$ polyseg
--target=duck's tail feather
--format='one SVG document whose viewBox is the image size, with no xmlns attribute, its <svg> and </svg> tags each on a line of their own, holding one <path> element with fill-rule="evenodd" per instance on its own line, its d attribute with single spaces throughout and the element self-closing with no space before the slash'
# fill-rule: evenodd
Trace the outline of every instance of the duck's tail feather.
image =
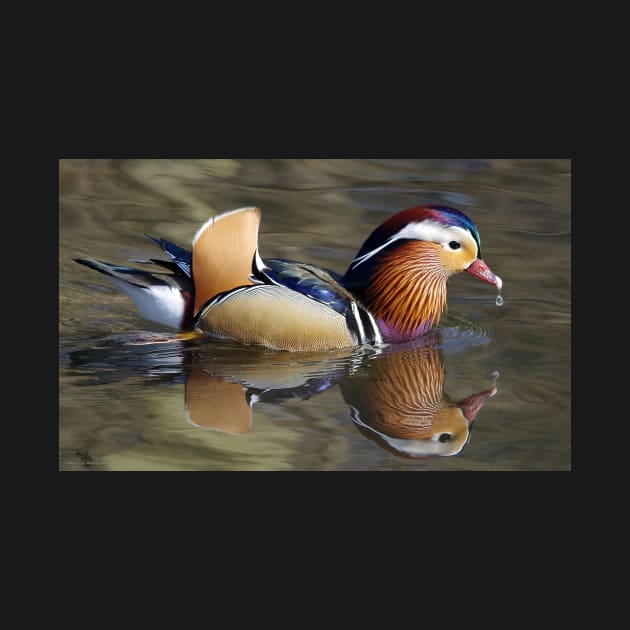
<svg viewBox="0 0 630 630">
<path fill-rule="evenodd" d="M 144 235 L 157 245 L 173 260 L 175 265 L 188 277 L 191 278 L 192 276 L 191 268 L 192 264 L 192 253 L 185 249 L 175 244 L 164 239 L 158 238 L 157 238 L 147 234 Z M 152 259 L 154 263 L 158 261 Z"/>
<path fill-rule="evenodd" d="M 191 279 L 183 274 L 156 273 L 125 266 L 88 259 L 75 258 L 75 262 L 89 267 L 107 276 L 112 283 L 130 297 L 136 305 L 142 316 L 147 320 L 180 330 L 188 330 L 192 328 L 192 310 L 194 291 Z M 169 262 L 155 260 L 156 264 L 172 269 Z M 178 269 L 182 268 L 177 264 Z"/>
</svg>

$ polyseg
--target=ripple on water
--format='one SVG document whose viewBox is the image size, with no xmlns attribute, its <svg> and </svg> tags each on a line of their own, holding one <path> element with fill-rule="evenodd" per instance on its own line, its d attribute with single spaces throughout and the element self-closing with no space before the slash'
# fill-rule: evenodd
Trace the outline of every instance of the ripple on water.
<svg viewBox="0 0 630 630">
<path fill-rule="evenodd" d="M 76 344 L 72 347 L 67 345 L 64 349 L 62 357 L 62 367 L 68 370 L 68 374 L 79 378 L 76 384 L 93 385 L 135 377 L 177 375 L 181 374 L 184 343 L 174 334 L 152 333 L 151 332 L 117 334 L 98 339 L 84 340 L 80 347 Z"/>
<path fill-rule="evenodd" d="M 441 337 L 441 341 L 438 347 L 447 355 L 454 355 L 464 353 L 486 345 L 492 342 L 493 337 L 488 329 L 477 325 L 471 322 L 462 315 L 452 311 L 443 321 L 443 326 L 438 327 Z"/>
</svg>

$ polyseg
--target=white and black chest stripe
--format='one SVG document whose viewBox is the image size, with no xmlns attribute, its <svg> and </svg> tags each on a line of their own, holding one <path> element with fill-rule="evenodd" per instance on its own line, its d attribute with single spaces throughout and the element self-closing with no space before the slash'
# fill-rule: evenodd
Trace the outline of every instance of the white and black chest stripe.
<svg viewBox="0 0 630 630">
<path fill-rule="evenodd" d="M 359 345 L 363 345 L 367 344 L 372 345 L 379 345 L 383 343 L 383 339 L 379 328 L 374 318 L 371 313 L 352 300 L 346 315 L 346 321 L 349 329 L 356 337 Z"/>
</svg>

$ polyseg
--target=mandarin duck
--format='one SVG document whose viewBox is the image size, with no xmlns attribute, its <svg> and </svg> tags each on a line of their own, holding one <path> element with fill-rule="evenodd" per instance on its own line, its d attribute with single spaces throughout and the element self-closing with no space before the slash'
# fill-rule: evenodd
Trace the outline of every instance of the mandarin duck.
<svg viewBox="0 0 630 630">
<path fill-rule="evenodd" d="M 502 280 L 491 271 L 481 256 L 479 234 L 473 222 L 460 210 L 444 206 L 418 206 L 395 213 L 371 233 L 343 275 L 314 265 L 278 258 L 262 259 L 258 251 L 258 231 L 262 215 L 258 208 L 250 207 L 222 213 L 207 220 L 194 235 L 191 252 L 166 240 L 147 236 L 169 256 L 171 260 L 134 261 L 153 264 L 170 272 L 156 272 L 80 258 L 73 259 L 104 274 L 133 300 L 145 319 L 177 329 L 206 334 L 210 337 L 290 351 L 313 351 L 408 341 L 425 334 L 438 324 L 447 302 L 447 281 L 451 275 L 464 271 L 501 289 Z"/>
</svg>

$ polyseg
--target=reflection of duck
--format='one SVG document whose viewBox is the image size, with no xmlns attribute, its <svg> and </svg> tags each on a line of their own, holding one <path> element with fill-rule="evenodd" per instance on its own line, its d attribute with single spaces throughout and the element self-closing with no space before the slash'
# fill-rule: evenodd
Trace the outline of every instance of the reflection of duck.
<svg viewBox="0 0 630 630">
<path fill-rule="evenodd" d="M 255 402 L 277 403 L 289 399 L 307 399 L 324 391 L 336 382 L 345 372 L 344 363 L 350 353 L 343 351 L 339 353 L 307 353 L 308 361 L 304 360 L 299 363 L 282 361 L 280 357 L 239 367 L 232 364 L 222 366 L 214 362 L 207 363 L 192 355 L 186 359 L 185 411 L 187 420 L 195 426 L 233 433 L 246 433 L 252 429 L 253 416 L 252 409 Z"/>
<path fill-rule="evenodd" d="M 436 326 L 446 305 L 448 278 L 453 274 L 465 271 L 501 289 L 502 281 L 488 267 L 481 257 L 479 233 L 471 220 L 459 210 L 443 206 L 419 206 L 399 212 L 377 227 L 366 240 L 343 276 L 316 266 L 282 259 L 262 260 L 258 253 L 258 230 L 262 214 L 257 208 L 244 208 L 212 217 L 197 231 L 192 244 L 192 253 L 163 239 L 153 239 L 172 260 L 147 260 L 172 273 L 156 273 L 85 259 L 75 260 L 104 274 L 132 298 L 145 318 L 180 329 L 193 329 L 216 338 L 235 340 L 281 350 L 306 351 L 405 341 L 420 337 Z"/>
<path fill-rule="evenodd" d="M 384 352 L 364 371 L 340 382 L 344 399 L 351 408 L 351 418 L 363 434 L 396 455 L 413 458 L 454 455 L 460 453 L 468 442 L 472 424 L 487 399 L 495 394 L 497 390 L 495 386 L 456 402 L 451 402 L 444 392 L 445 369 L 442 355 L 436 348 L 425 346 L 393 352 Z"/>
<path fill-rule="evenodd" d="M 332 362 L 329 354 L 314 355 L 308 364 L 277 361 L 241 368 L 205 363 L 195 359 L 189 360 L 186 369 L 186 415 L 189 422 L 199 427 L 239 434 L 252 430 L 254 402 L 276 402 L 290 398 L 309 398 L 339 383 L 345 401 L 350 407 L 350 417 L 361 432 L 387 450 L 399 456 L 415 458 L 454 455 L 460 453 L 469 440 L 471 426 L 482 406 L 497 390 L 495 386 L 456 402 L 451 402 L 444 392 L 445 364 L 440 350 L 428 346 L 390 349 L 377 354 L 373 352 L 361 357 L 354 354 L 339 355 L 340 362 Z"/>
</svg>

